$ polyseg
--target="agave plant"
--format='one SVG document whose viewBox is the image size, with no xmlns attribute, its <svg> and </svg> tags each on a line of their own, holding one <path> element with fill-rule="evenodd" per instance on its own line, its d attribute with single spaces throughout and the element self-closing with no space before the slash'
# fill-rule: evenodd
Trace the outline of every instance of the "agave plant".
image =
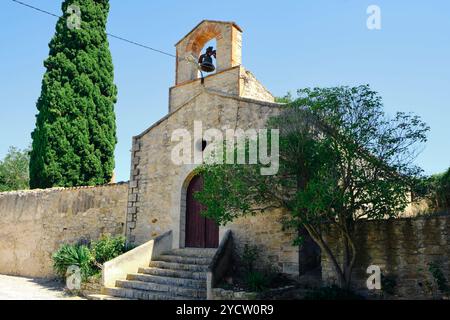
<svg viewBox="0 0 450 320">
<path fill-rule="evenodd" d="M 77 266 L 80 268 L 83 279 L 85 279 L 92 275 L 93 271 L 92 265 L 93 263 L 93 257 L 88 247 L 83 245 L 73 245 L 63 244 L 59 249 L 53 256 L 53 265 L 54 269 L 59 276 L 64 277 L 66 276 L 67 269 L 71 266 Z"/>
</svg>

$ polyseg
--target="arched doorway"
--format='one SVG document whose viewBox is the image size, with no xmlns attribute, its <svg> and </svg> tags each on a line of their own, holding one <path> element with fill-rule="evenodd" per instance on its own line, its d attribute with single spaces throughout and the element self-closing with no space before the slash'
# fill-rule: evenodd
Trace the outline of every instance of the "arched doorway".
<svg viewBox="0 0 450 320">
<path fill-rule="evenodd" d="M 186 220 L 185 243 L 185 247 L 198 248 L 217 248 L 219 244 L 219 227 L 212 219 L 208 219 L 201 215 L 202 210 L 204 210 L 204 206 L 193 198 L 195 193 L 202 190 L 203 186 L 203 178 L 200 176 L 195 176 L 190 182 L 187 189 L 186 202 Z"/>
</svg>

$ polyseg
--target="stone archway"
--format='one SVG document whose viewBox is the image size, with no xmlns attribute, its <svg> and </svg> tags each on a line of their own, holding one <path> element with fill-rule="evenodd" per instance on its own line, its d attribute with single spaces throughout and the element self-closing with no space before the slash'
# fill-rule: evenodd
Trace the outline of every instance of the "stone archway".
<svg viewBox="0 0 450 320">
<path fill-rule="evenodd" d="M 194 31 L 192 35 L 189 37 L 189 41 L 187 43 L 185 51 L 194 54 L 195 56 L 199 56 L 203 47 L 204 47 L 206 43 L 213 39 L 220 39 L 223 31 L 223 26 L 216 24 L 208 24 L 210 25 L 205 24 L 204 26 Z"/>
<path fill-rule="evenodd" d="M 242 47 L 242 29 L 233 22 L 226 22 L 205 20 L 198 25 L 181 40 L 176 45 L 177 54 L 176 75 L 176 84 L 178 85 L 188 81 L 194 80 L 198 78 L 198 69 L 194 64 L 185 62 L 190 55 L 197 59 L 203 47 L 212 39 L 216 39 L 217 43 L 217 72 L 219 72 L 240 65 L 242 61 L 241 53 Z"/>
</svg>

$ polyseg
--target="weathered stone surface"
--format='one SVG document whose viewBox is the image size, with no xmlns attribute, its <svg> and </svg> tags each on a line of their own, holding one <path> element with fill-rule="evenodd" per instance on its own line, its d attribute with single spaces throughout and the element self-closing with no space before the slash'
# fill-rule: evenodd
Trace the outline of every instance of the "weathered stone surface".
<svg viewBox="0 0 450 320">
<path fill-rule="evenodd" d="M 429 270 L 429 263 L 437 263 L 446 278 L 450 281 L 450 236 L 446 231 L 450 223 L 450 216 L 441 216 L 441 217 L 372 221 L 365 221 L 360 224 L 356 243 L 358 254 L 353 278 L 355 289 L 368 295 L 366 283 L 368 276 L 366 269 L 371 265 L 379 265 L 383 275 L 395 276 L 397 283 L 395 287 L 397 298 L 432 298 L 441 295 Z M 322 273 L 324 281 L 328 283 L 336 283 L 336 277 L 330 261 L 326 256 L 322 254 Z M 340 261 L 342 261 L 342 253 L 338 242 L 329 234 L 327 238 L 332 245 L 333 251 L 338 253 Z"/>
<path fill-rule="evenodd" d="M 96 240 L 104 234 L 118 235 L 123 233 L 126 216 L 127 198 L 127 184 L 117 184 L 107 186 L 64 189 L 60 188 L 41 190 L 0 193 L 0 274 L 34 277 L 54 277 L 51 256 L 62 243 L 75 243 L 81 240 L 87 241 Z"/>
<path fill-rule="evenodd" d="M 101 278 L 92 278 L 88 280 L 88 281 L 81 284 L 81 291 L 80 289 L 81 296 L 86 297 L 90 297 L 88 296 L 93 295 L 100 294 L 102 290 Z"/>
<path fill-rule="evenodd" d="M 134 273 L 127 274 L 126 278 L 121 278 L 112 284 L 106 285 L 102 292 L 110 296 L 120 297 L 132 299 L 147 300 L 171 300 L 175 299 L 190 300 L 205 299 L 207 294 L 207 267 L 211 262 L 215 253 L 215 249 L 176 249 L 178 250 L 168 251 L 151 261 L 149 266 L 143 266 Z"/>
<path fill-rule="evenodd" d="M 199 79 L 170 88 L 169 99 L 169 112 L 171 113 L 182 107 L 200 94 L 206 89 L 210 90 L 217 91 L 238 97 L 259 100 L 259 101 L 274 102 L 274 97 L 255 77 L 250 71 L 248 71 L 241 66 L 239 66 L 205 77 L 203 85 Z"/>
<path fill-rule="evenodd" d="M 235 241 L 235 249 L 236 253 L 235 262 L 240 265 L 239 257 L 242 257 L 245 245 L 257 246 L 259 257 L 255 264 L 262 269 L 270 267 L 287 274 L 298 275 L 299 267 L 298 262 L 298 247 L 293 246 L 293 241 L 295 236 L 293 232 L 288 230 L 284 230 L 281 221 L 284 213 L 280 210 L 276 210 L 269 212 L 249 217 L 240 218 L 225 227 L 232 230 Z"/>
<path fill-rule="evenodd" d="M 208 41 L 215 39 L 217 40 L 217 71 L 219 72 L 241 64 L 242 60 L 242 29 L 233 22 L 227 22 L 204 20 L 182 39 L 176 44 L 177 58 L 176 71 L 177 69 L 176 80 L 176 84 L 180 84 L 198 78 L 198 68 L 193 64 L 187 62 L 186 58 L 192 55 L 196 60 L 200 56 L 201 51 Z"/>
</svg>

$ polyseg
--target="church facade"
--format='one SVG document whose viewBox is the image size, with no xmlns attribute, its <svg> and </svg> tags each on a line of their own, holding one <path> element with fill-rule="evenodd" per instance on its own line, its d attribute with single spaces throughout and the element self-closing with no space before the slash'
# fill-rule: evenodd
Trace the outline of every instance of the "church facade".
<svg viewBox="0 0 450 320">
<path fill-rule="evenodd" d="M 202 187 L 202 178 L 195 176 L 194 171 L 199 164 L 189 163 L 178 164 L 173 161 L 173 151 L 178 142 L 173 141 L 173 133 L 177 130 L 182 130 L 192 133 L 192 153 L 202 152 L 205 146 L 205 139 L 194 132 L 200 123 L 203 131 L 214 127 L 220 130 L 235 129 L 263 129 L 269 117 L 276 115 L 280 109 L 273 96 L 252 74 L 242 66 L 242 30 L 236 23 L 204 20 L 176 44 L 176 85 L 169 89 L 169 103 L 168 114 L 143 132 L 133 138 L 130 185 L 129 189 L 126 228 L 126 235 L 129 242 L 137 245 L 142 244 L 171 230 L 173 237 L 173 249 L 186 248 L 216 248 L 227 231 L 232 230 L 238 254 L 246 244 L 257 246 L 261 254 L 261 263 L 288 274 L 298 274 L 298 248 L 291 245 L 293 237 L 289 230 L 284 230 L 280 221 L 284 212 L 276 211 L 239 219 L 225 226 L 219 226 L 200 215 L 201 207 L 193 198 L 193 194 Z M 198 66 L 194 61 L 201 53 L 205 45 L 214 38 L 217 42 L 216 73 L 200 78 Z"/>
</svg>

